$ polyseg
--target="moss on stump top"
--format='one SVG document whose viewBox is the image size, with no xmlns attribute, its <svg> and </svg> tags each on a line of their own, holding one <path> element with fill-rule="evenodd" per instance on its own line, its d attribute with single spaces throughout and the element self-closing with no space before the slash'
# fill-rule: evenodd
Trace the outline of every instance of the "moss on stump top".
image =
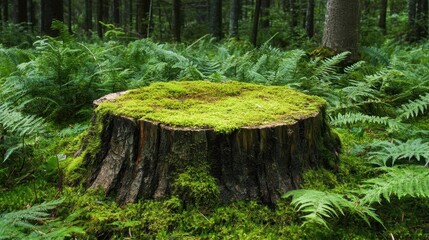
<svg viewBox="0 0 429 240">
<path fill-rule="evenodd" d="M 150 120 L 178 127 L 201 128 L 211 128 L 219 132 L 229 132 L 242 127 L 253 127 L 263 125 L 291 124 L 301 119 L 317 115 L 326 103 L 322 98 L 307 95 L 285 87 L 275 86 L 266 86 L 232 81 L 223 83 L 213 83 L 205 81 L 182 81 L 180 82 L 162 82 L 130 91 L 112 100 L 101 103 L 97 109 L 99 113 L 106 112 L 138 119 Z"/>
</svg>

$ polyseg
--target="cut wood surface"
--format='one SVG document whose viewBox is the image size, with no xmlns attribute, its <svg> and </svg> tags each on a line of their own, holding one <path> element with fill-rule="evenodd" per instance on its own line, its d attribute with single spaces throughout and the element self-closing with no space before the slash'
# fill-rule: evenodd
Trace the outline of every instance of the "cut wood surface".
<svg viewBox="0 0 429 240">
<path fill-rule="evenodd" d="M 107 194 L 115 196 L 119 203 L 133 202 L 140 198 L 162 198 L 170 195 L 177 175 L 189 166 L 207 165 L 210 176 L 215 178 L 220 191 L 220 199 L 225 202 L 233 200 L 248 199 L 258 200 L 267 203 L 276 203 L 283 193 L 298 188 L 302 180 L 301 176 L 304 170 L 317 167 L 334 167 L 337 153 L 340 145 L 337 137 L 330 130 L 325 121 L 325 104 L 323 100 L 297 93 L 304 106 L 309 107 L 295 116 L 291 115 L 260 124 L 230 128 L 218 128 L 211 126 L 209 119 L 206 124 L 198 122 L 197 126 L 192 126 L 192 122 L 185 126 L 175 125 L 168 122 L 140 117 L 135 114 L 124 115 L 122 110 L 115 110 L 114 105 L 119 109 L 128 105 L 123 101 L 129 101 L 133 95 L 133 91 L 123 95 L 119 94 L 115 97 L 105 98 L 97 103 L 92 129 L 101 129 L 98 134 L 90 134 L 95 140 L 100 142 L 96 152 L 84 156 L 89 173 L 88 184 L 90 188 L 103 188 Z M 261 94 L 263 101 L 269 101 L 276 98 L 270 95 L 264 96 L 261 89 L 268 88 L 271 95 L 288 88 L 270 87 L 232 82 L 228 84 L 200 82 L 176 82 L 157 86 L 157 89 L 168 88 L 173 84 L 190 88 L 195 84 L 201 98 L 201 85 L 208 86 L 213 90 L 212 85 L 222 85 L 228 89 L 237 86 L 244 91 L 254 90 Z M 172 94 L 177 101 L 183 101 L 183 95 Z M 227 96 L 240 100 L 241 93 L 234 93 L 234 96 Z M 235 117 L 240 118 L 245 112 L 237 112 Z M 191 94 L 185 91 L 187 98 L 196 98 Z M 160 111 L 158 106 L 152 106 L 152 111 Z M 147 91 L 147 87 L 139 91 Z M 163 96 L 168 99 L 173 96 Z M 253 119 L 249 122 L 259 122 Z M 223 97 L 218 96 L 217 101 Z M 188 109 L 178 109 L 184 111 Z"/>
</svg>

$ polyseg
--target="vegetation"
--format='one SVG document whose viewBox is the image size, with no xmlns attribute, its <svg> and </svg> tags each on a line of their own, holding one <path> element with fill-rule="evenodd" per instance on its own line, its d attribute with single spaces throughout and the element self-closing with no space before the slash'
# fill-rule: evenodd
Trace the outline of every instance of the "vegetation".
<svg viewBox="0 0 429 240">
<path fill-rule="evenodd" d="M 248 23 L 255 6 L 245 2 L 237 30 L 230 39 L 211 38 L 208 21 L 198 22 L 198 12 L 191 3 L 174 0 L 181 13 L 187 13 L 177 26 L 186 26 L 186 31 L 175 32 L 174 39 L 184 43 L 169 43 L 168 27 L 173 18 L 167 13 L 174 9 L 160 6 L 153 8 L 151 24 L 144 24 L 148 15 L 141 13 L 139 20 L 133 14 L 130 21 L 110 24 L 109 16 L 103 15 L 102 24 L 91 18 L 97 33 L 83 27 L 88 23 L 78 5 L 88 1 L 71 1 L 69 26 L 55 21 L 47 36 L 40 36 L 33 24 L 11 23 L 12 12 L 4 12 L 13 5 L 3 0 L 1 7 L 0 62 L 0 239 L 145 239 L 149 238 L 230 239 L 327 239 L 429 239 L 429 119 L 428 115 L 429 97 L 429 53 L 424 11 L 413 15 L 405 9 L 428 1 L 391 1 L 384 22 L 377 23 L 383 12 L 378 1 L 364 1 L 360 21 L 359 53 L 339 52 L 319 47 L 323 30 L 324 5 L 316 1 L 313 31 L 302 29 L 299 1 L 287 1 L 286 11 L 278 7 L 262 7 L 256 48 L 246 40 L 253 27 Z M 224 82 L 226 96 L 234 93 L 237 86 L 255 87 L 255 93 L 271 98 L 271 93 L 259 89 L 277 89 L 289 93 L 289 88 L 311 95 L 315 105 L 305 106 L 311 111 L 325 103 L 328 121 L 342 140 L 342 150 L 338 154 L 339 162 L 331 169 L 313 169 L 303 173 L 301 189 L 286 193 L 276 206 L 266 206 L 255 201 L 220 203 L 217 182 L 201 166 L 184 166 L 184 171 L 176 177 L 170 198 L 159 200 L 142 199 L 136 203 L 120 206 L 102 191 L 86 190 L 82 179 L 86 173 L 82 166 L 82 156 L 100 146 L 100 142 L 88 142 L 88 135 L 99 134 L 99 129 L 89 129 L 93 100 L 110 93 L 139 88 L 144 92 L 132 91 L 128 95 L 144 95 L 148 89 L 161 91 L 196 80 L 202 86 L 211 86 L 210 82 Z M 237 103 L 239 114 L 248 111 L 252 118 L 261 113 L 256 105 L 245 109 Z M 208 115 L 216 107 L 202 104 Z M 290 101 L 290 96 L 278 95 L 281 101 Z M 127 107 L 127 95 L 118 100 Z M 186 104 L 173 102 L 179 110 Z M 204 94 L 204 88 L 191 94 Z M 174 92 L 188 92 L 184 87 Z M 199 125 L 197 117 L 191 124 Z M 183 121 L 184 116 L 173 116 Z M 148 101 L 165 104 L 153 99 Z"/>
<path fill-rule="evenodd" d="M 314 115 L 324 107 L 324 101 L 316 97 L 308 96 L 284 87 L 266 87 L 259 85 L 235 82 L 226 82 L 222 84 L 216 84 L 200 81 L 182 82 L 156 83 L 146 87 L 131 91 L 111 101 L 103 103 L 97 108 L 97 112 L 110 111 L 116 114 L 142 119 L 152 120 L 174 126 L 189 127 L 209 127 L 221 132 L 228 132 L 246 126 L 251 126 L 294 122 L 298 119 Z"/>
</svg>

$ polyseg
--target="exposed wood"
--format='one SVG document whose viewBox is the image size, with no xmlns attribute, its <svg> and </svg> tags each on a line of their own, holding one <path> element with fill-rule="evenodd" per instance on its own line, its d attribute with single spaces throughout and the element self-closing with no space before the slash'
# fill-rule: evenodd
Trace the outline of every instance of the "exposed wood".
<svg viewBox="0 0 429 240">
<path fill-rule="evenodd" d="M 157 199 L 169 196 L 176 171 L 181 166 L 188 163 L 203 161 L 210 167 L 210 173 L 216 180 L 221 192 L 221 200 L 225 202 L 235 200 L 252 199 L 271 204 L 275 204 L 284 192 L 298 188 L 302 180 L 301 175 L 305 169 L 326 166 L 330 165 L 322 157 L 327 150 L 333 157 L 339 150 L 339 143 L 337 138 L 331 136 L 331 132 L 326 124 L 324 109 L 320 112 L 291 124 L 277 124 L 249 127 L 243 127 L 230 133 L 219 133 L 210 128 L 171 127 L 162 123 L 110 114 L 99 116 L 95 115 L 94 122 L 101 121 L 103 125 L 101 136 L 101 146 L 94 159 L 86 157 L 90 174 L 87 185 L 91 188 L 102 188 L 108 194 L 116 197 L 117 202 L 122 204 L 136 201 L 141 198 L 153 198 Z M 113 99 L 116 95 L 111 95 L 95 102 L 96 106 L 104 101 Z"/>
</svg>

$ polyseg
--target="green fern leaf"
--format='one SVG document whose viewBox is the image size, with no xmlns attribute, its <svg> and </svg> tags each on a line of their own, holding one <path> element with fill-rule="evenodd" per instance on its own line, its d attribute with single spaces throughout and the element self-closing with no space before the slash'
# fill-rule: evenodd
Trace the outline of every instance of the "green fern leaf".
<svg viewBox="0 0 429 240">
<path fill-rule="evenodd" d="M 421 114 L 425 113 L 428 108 L 429 104 L 429 93 L 425 94 L 427 95 L 421 95 L 420 98 L 413 101 L 409 101 L 409 103 L 402 105 L 399 110 L 400 115 L 399 118 L 403 119 L 407 119 L 411 118 L 416 117 L 420 114 Z"/>
<path fill-rule="evenodd" d="M 425 160 L 426 167 L 429 163 L 429 145 L 427 142 L 423 142 L 422 139 L 410 139 L 404 142 L 397 140 L 393 140 L 392 142 L 384 141 L 377 141 L 371 144 L 371 145 L 374 150 L 369 153 L 372 163 L 382 166 L 388 165 L 389 163 L 393 166 L 399 160 L 407 160 L 409 161 L 414 160 L 418 161 Z"/>
<path fill-rule="evenodd" d="M 403 168 L 395 167 L 382 167 L 381 169 L 387 173 L 379 177 L 368 180 L 361 186 L 361 190 L 359 191 L 363 196 L 361 200 L 363 204 L 370 204 L 376 202 L 380 203 L 383 198 L 390 202 L 390 196 L 395 195 L 399 198 L 407 196 L 423 198 L 429 198 L 429 169 L 426 167 L 411 165 Z"/>
</svg>

